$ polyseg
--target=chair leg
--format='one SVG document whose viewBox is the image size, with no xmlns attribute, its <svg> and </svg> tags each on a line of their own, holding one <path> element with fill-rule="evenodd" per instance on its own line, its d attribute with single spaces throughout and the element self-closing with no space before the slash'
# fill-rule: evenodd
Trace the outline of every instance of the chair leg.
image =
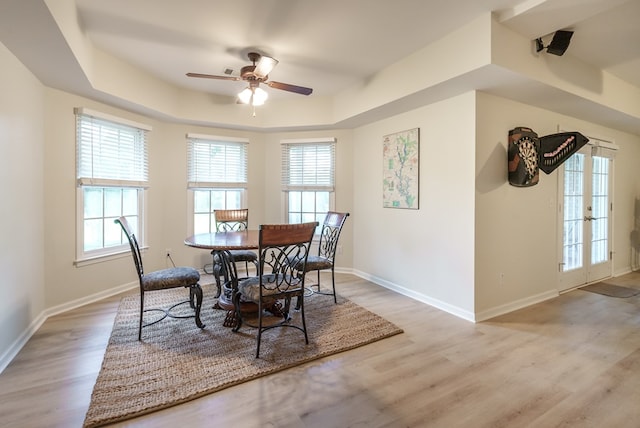
<svg viewBox="0 0 640 428">
<path fill-rule="evenodd" d="M 319 294 L 321 290 L 320 281 L 320 270 L 315 271 L 317 272 L 317 284 L 318 292 Z"/>
<path fill-rule="evenodd" d="M 258 307 L 258 326 L 257 339 L 256 358 L 259 358 L 261 339 L 262 332 L 263 328 L 263 311 L 262 304 L 263 303 L 259 302 Z"/>
<path fill-rule="evenodd" d="M 141 290 L 140 310 L 139 323 L 139 329 L 138 340 L 141 341 L 142 326 L 143 322 L 144 304 L 144 291 Z"/>
<path fill-rule="evenodd" d="M 300 310 L 301 306 L 301 301 L 302 297 L 300 295 L 298 296 L 297 297 L 295 309 L 296 311 Z M 312 288 L 311 290 L 312 285 L 310 285 L 309 287 L 309 291 L 310 290 L 312 294 L 313 292 Z M 305 273 L 302 275 L 306 275 L 306 273 Z M 306 278 L 305 279 L 306 281 Z"/>
<path fill-rule="evenodd" d="M 334 303 L 338 304 L 337 303 L 337 298 L 335 284 L 335 273 L 334 268 L 332 265 L 331 271 L 332 279 L 333 295 L 334 299 Z"/>
<path fill-rule="evenodd" d="M 203 298 L 203 294 L 202 289 L 198 282 L 190 287 L 190 296 L 195 295 L 195 301 L 196 299 L 195 308 L 195 319 L 196 325 L 200 328 L 204 328 L 205 326 L 200 319 L 200 315 Z"/>
<path fill-rule="evenodd" d="M 307 345 L 309 344 L 307 331 L 304 307 L 304 297 L 302 294 L 298 297 L 299 299 L 300 308 L 300 312 L 302 323 L 303 331 L 305 338 L 305 342 Z"/>
</svg>

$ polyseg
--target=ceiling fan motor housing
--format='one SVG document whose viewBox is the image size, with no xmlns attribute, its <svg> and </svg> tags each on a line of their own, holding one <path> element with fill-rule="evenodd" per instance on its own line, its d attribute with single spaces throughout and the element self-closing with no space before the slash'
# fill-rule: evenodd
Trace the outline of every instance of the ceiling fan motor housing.
<svg viewBox="0 0 640 428">
<path fill-rule="evenodd" d="M 254 73 L 254 71 L 256 67 L 255 65 L 249 65 L 241 68 L 241 77 L 245 80 L 259 80 L 259 79 Z"/>
</svg>

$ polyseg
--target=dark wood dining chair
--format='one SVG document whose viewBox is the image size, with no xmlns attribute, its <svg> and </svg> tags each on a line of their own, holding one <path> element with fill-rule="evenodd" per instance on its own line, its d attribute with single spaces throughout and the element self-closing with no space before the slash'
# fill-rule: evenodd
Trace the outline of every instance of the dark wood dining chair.
<svg viewBox="0 0 640 428">
<path fill-rule="evenodd" d="M 195 318 L 196 325 L 200 328 L 205 327 L 200 318 L 203 295 L 201 287 L 199 283 L 200 277 L 198 270 L 192 267 L 174 267 L 146 273 L 144 271 L 141 253 L 138 242 L 125 217 L 121 217 L 113 221 L 120 225 L 129 242 L 131 251 L 139 281 L 140 293 L 140 312 L 138 340 L 142 339 L 142 328 L 158 323 L 167 317 L 178 318 Z M 184 287 L 189 289 L 189 299 L 174 304 L 167 309 L 161 308 L 144 309 L 145 292 L 164 290 L 178 287 Z M 178 306 L 187 303 L 195 311 L 194 315 L 174 315 L 171 311 Z M 153 321 L 143 324 L 144 312 L 160 312 L 163 316 Z"/>
<path fill-rule="evenodd" d="M 317 254 L 310 254 L 305 266 L 305 272 L 317 271 L 317 283 L 308 285 L 310 289 L 319 294 L 333 295 L 335 304 L 337 302 L 337 298 L 335 286 L 335 258 L 338 246 L 339 239 L 342 229 L 347 218 L 350 214 L 347 212 L 339 212 L 329 211 L 326 215 L 321 230 Z M 331 269 L 332 291 L 328 291 L 321 289 L 320 274 L 321 270 L 328 270 Z M 317 287 L 317 291 L 311 287 Z"/>
<path fill-rule="evenodd" d="M 290 327 L 298 329 L 304 333 L 305 343 L 309 344 L 304 311 L 305 277 L 304 270 L 312 239 L 318 222 L 294 224 L 261 225 L 259 231 L 258 268 L 258 275 L 253 277 L 238 280 L 237 289 L 234 294 L 233 299 L 236 310 L 236 324 L 233 330 L 237 332 L 243 324 L 243 314 L 241 310 L 241 302 L 254 302 L 258 308 L 258 319 L 257 332 L 256 358 L 259 358 L 262 334 L 266 331 L 278 327 Z M 301 319 L 299 325 L 292 324 L 289 313 L 293 296 L 297 298 L 297 307 L 300 311 Z M 267 309 L 271 313 L 282 317 L 280 322 L 264 324 Z M 289 260 L 296 260 L 290 264 Z M 280 304 L 281 299 L 285 304 Z"/>
<path fill-rule="evenodd" d="M 229 209 L 227 210 L 214 210 L 214 216 L 216 224 L 216 232 L 242 231 L 248 229 L 248 209 Z M 255 251 L 249 250 L 230 250 L 230 260 L 235 263 L 245 263 L 246 276 L 250 275 L 248 264 L 252 263 L 257 269 L 258 257 Z M 221 281 L 220 276 L 223 271 L 221 262 L 216 251 L 212 251 L 213 261 L 213 273 L 216 283 L 217 289 L 217 293 L 216 297 L 219 297 L 221 293 Z"/>
</svg>

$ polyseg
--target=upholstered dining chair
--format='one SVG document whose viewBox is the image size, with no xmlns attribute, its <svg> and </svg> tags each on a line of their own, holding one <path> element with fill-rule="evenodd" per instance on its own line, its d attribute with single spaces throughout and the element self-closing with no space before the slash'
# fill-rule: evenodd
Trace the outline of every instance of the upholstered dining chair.
<svg viewBox="0 0 640 428">
<path fill-rule="evenodd" d="M 242 231 L 248 229 L 248 209 L 229 209 L 227 210 L 214 210 L 214 215 L 216 226 L 216 232 Z M 244 262 L 247 277 L 249 274 L 248 264 L 251 263 L 257 268 L 258 258 L 256 253 L 251 250 L 231 250 L 229 256 L 231 261 L 235 263 Z M 216 297 L 219 297 L 221 293 L 221 284 L 220 275 L 222 271 L 222 264 L 216 251 L 212 251 L 213 261 L 213 273 L 216 283 L 217 289 L 217 293 Z"/>
<path fill-rule="evenodd" d="M 304 333 L 305 343 L 309 344 L 304 311 L 305 278 L 304 270 L 312 239 L 318 222 L 294 224 L 261 225 L 259 229 L 258 270 L 258 275 L 238 280 L 233 299 L 236 310 L 236 324 L 233 330 L 237 332 L 243 324 L 243 315 L 241 309 L 241 301 L 257 303 L 258 319 L 257 332 L 256 358 L 259 358 L 261 340 L 263 332 L 278 327 L 290 327 L 298 329 Z M 289 312 L 293 296 L 297 298 L 301 319 L 299 325 L 292 324 Z M 264 320 L 267 310 L 275 315 L 282 316 L 282 320 L 278 322 L 265 324 Z M 279 304 L 281 300 L 285 301 L 283 305 Z M 290 264 L 289 260 L 296 260 Z"/>
<path fill-rule="evenodd" d="M 191 267 L 173 267 L 147 273 L 144 272 L 141 253 L 137 239 L 125 217 L 120 217 L 114 222 L 120 225 L 129 242 L 131 251 L 139 281 L 140 293 L 140 312 L 138 340 L 142 339 L 142 328 L 161 321 L 167 317 L 178 318 L 190 318 L 195 317 L 195 323 L 200 329 L 205 327 L 200 318 L 200 314 L 203 297 L 202 289 L 199 283 L 200 277 L 199 271 Z M 144 309 L 145 292 L 169 289 L 178 287 L 189 288 L 189 299 L 177 303 L 166 309 L 160 308 Z M 175 315 L 170 312 L 178 306 L 187 303 L 195 311 L 194 315 Z M 162 312 L 162 317 L 143 325 L 144 312 Z"/>
<path fill-rule="evenodd" d="M 308 285 L 310 289 L 319 294 L 333 295 L 335 304 L 337 300 L 335 285 L 335 258 L 339 239 L 342 229 L 347 218 L 350 214 L 347 212 L 340 212 L 328 211 L 323 222 L 319 240 L 318 253 L 309 255 L 305 268 L 305 272 L 317 271 L 317 283 Z M 331 269 L 332 291 L 326 291 L 321 289 L 320 276 L 321 271 Z M 313 290 L 313 286 L 317 287 L 317 291 Z"/>
</svg>

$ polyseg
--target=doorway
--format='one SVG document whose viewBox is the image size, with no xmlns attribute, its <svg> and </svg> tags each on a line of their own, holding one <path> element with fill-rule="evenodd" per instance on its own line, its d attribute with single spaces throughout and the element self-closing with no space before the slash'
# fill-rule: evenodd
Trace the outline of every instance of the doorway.
<svg viewBox="0 0 640 428">
<path fill-rule="evenodd" d="M 591 142 L 566 161 L 561 168 L 559 179 L 558 206 L 559 242 L 560 254 L 559 271 L 559 292 L 567 291 L 583 285 L 599 281 L 612 276 L 612 223 L 611 218 L 613 206 L 612 182 L 613 172 L 613 160 L 615 151 Z"/>
</svg>

